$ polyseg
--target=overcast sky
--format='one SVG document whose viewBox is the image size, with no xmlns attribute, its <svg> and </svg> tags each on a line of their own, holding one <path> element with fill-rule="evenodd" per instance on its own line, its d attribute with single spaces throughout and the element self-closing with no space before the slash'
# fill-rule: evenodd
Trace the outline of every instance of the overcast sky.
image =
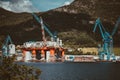
<svg viewBox="0 0 120 80">
<path fill-rule="evenodd" d="M 7 10 L 15 12 L 41 12 L 56 8 L 66 5 L 68 5 L 74 1 L 75 0 L 0 0 L 0 7 L 1 7 Z"/>
</svg>

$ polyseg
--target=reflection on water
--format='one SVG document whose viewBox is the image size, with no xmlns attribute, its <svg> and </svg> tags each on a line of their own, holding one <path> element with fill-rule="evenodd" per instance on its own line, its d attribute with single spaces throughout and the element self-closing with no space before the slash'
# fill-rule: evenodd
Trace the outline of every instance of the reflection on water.
<svg viewBox="0 0 120 80">
<path fill-rule="evenodd" d="M 42 73 L 40 77 L 40 80 L 120 80 L 120 63 L 116 63 L 108 62 L 109 63 L 105 62 L 107 63 L 103 62 L 105 63 L 18 63 L 21 64 L 25 64 L 29 66 L 31 66 L 31 65 L 35 67 L 40 68 L 42 71 Z"/>
</svg>

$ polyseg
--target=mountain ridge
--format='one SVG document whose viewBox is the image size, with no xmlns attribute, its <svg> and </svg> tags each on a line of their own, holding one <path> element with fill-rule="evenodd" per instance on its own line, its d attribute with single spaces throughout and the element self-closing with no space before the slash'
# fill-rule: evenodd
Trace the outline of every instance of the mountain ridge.
<svg viewBox="0 0 120 80">
<path fill-rule="evenodd" d="M 112 1 L 108 1 L 108 0 L 99 2 L 100 0 L 75 0 L 71 5 L 65 6 L 52 10 L 43 13 L 37 13 L 38 16 L 42 16 L 45 23 L 48 25 L 48 27 L 52 32 L 58 31 L 58 36 L 60 36 L 60 38 L 62 38 L 64 44 L 65 43 L 66 44 L 70 42 L 73 43 L 73 44 L 70 45 L 77 45 L 77 44 L 81 46 L 96 46 L 97 45 L 97 42 L 103 42 L 101 41 L 101 37 L 99 33 L 99 30 L 97 30 L 96 34 L 93 34 L 92 30 L 93 30 L 94 22 L 99 17 L 101 18 L 101 20 L 105 28 L 107 29 L 107 31 L 112 31 L 113 28 L 114 28 L 115 23 L 118 17 L 119 17 L 119 14 L 120 12 L 118 11 L 118 9 L 120 5 L 119 4 L 120 2 L 119 0 L 112 0 Z M 0 41 L 3 42 L 3 40 L 5 39 L 5 36 L 7 36 L 9 33 L 12 38 L 14 43 L 16 43 L 16 44 L 22 44 L 23 42 L 30 41 L 30 40 L 42 40 L 40 24 L 37 23 L 36 20 L 32 16 L 30 13 L 15 13 L 4 10 L 4 9 L 0 8 L 0 38 L 2 38 Z M 119 42 L 120 42 L 119 35 L 120 35 L 120 28 L 117 30 L 116 34 L 115 34 L 114 41 L 115 44 L 118 45 Z M 113 5 L 111 9 L 109 7 L 107 7 L 107 4 L 110 5 Z M 79 11 L 74 13 L 74 12 L 71 11 L 74 10 Z M 102 6 L 100 7 L 100 4 L 105 5 L 105 6 Z M 49 36 L 49 34 L 46 33 L 46 36 Z M 98 5 L 99 7 L 96 8 L 96 5 Z M 117 1 L 118 3 L 114 2 L 114 1 Z M 98 5 L 98 2 L 101 3 Z M 115 6 L 115 10 L 114 10 L 114 6 Z M 108 13 L 108 11 L 112 13 Z M 104 3 L 104 2 L 107 2 L 107 3 Z M 106 13 L 106 14 L 103 14 L 103 13 Z M 92 24 L 90 22 L 93 22 Z M 76 35 L 79 37 L 76 37 Z M 84 37 L 87 36 L 87 38 Z M 66 9 L 66 11 L 64 9 Z M 112 15 L 111 17 L 110 15 Z M 72 35 L 74 35 L 73 37 Z"/>
</svg>

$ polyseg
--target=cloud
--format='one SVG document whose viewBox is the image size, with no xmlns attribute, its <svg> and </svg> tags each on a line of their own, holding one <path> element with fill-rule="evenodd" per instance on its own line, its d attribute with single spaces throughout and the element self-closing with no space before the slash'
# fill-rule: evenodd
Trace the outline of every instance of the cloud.
<svg viewBox="0 0 120 80">
<path fill-rule="evenodd" d="M 35 7 L 41 11 L 46 11 L 60 7 L 62 7 L 62 6 L 71 4 L 74 0 L 33 0 L 35 1 L 31 0 L 35 6 Z M 39 4 L 39 5 L 38 6 L 38 4 Z"/>
<path fill-rule="evenodd" d="M 0 7 L 1 7 L 7 10 L 15 12 L 35 12 L 39 10 L 35 9 L 35 6 L 34 8 L 30 0 L 0 0 Z"/>
<path fill-rule="evenodd" d="M 66 5 L 70 5 L 72 1 L 73 2 L 75 0 L 70 0 L 68 1 L 67 1 L 63 4 Z"/>
<path fill-rule="evenodd" d="M 0 0 L 0 7 L 1 7 L 7 10 L 19 13 L 20 12 L 41 12 L 46 11 L 60 7 L 65 5 L 69 5 L 70 3 L 74 1 L 75 0 Z"/>
</svg>

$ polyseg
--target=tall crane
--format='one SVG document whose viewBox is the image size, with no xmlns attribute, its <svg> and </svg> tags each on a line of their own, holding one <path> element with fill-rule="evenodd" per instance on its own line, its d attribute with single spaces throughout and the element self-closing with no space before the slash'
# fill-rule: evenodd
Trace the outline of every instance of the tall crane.
<svg viewBox="0 0 120 80">
<path fill-rule="evenodd" d="M 9 44 L 13 44 L 13 43 L 10 36 L 8 35 L 5 40 L 4 44 L 2 46 L 2 52 L 3 56 L 8 56 L 9 55 L 9 51 L 8 46 Z"/>
<path fill-rule="evenodd" d="M 42 33 L 43 39 L 43 41 L 47 40 L 45 39 L 45 35 L 44 28 L 46 30 L 48 34 L 52 37 L 55 42 L 56 38 L 56 34 L 55 36 L 47 27 L 44 23 L 41 17 L 40 18 L 34 13 L 32 13 L 32 14 L 38 23 L 41 24 Z"/>
<path fill-rule="evenodd" d="M 100 47 L 99 45 L 100 49 L 103 49 L 98 51 L 100 52 L 98 52 L 99 54 L 100 59 L 103 60 L 104 60 L 104 56 L 106 55 L 107 56 L 107 60 L 110 60 L 111 55 L 112 56 L 114 60 L 115 58 L 113 50 L 113 38 L 112 38 L 116 31 L 118 27 L 119 21 L 120 23 L 120 19 L 119 17 L 116 23 L 115 27 L 112 32 L 111 34 L 105 30 L 105 29 L 100 20 L 100 18 L 98 18 L 95 23 L 95 25 L 93 31 L 94 32 L 95 32 L 97 27 L 99 27 L 101 36 L 102 36 L 103 42 L 102 48 L 101 45 Z"/>
</svg>

